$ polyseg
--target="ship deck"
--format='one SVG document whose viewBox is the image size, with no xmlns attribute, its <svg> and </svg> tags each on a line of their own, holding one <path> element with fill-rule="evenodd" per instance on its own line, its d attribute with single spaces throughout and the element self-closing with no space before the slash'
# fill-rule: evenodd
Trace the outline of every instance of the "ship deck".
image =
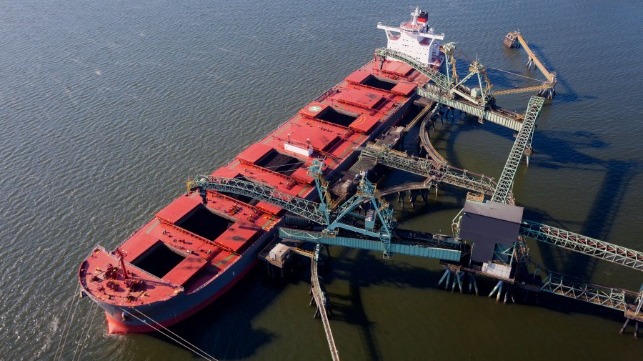
<svg viewBox="0 0 643 361">
<path fill-rule="evenodd" d="M 119 306 L 133 306 L 166 300 L 180 293 L 189 294 L 198 290 L 206 283 L 215 281 L 218 275 L 242 256 L 246 248 L 265 232 L 273 230 L 283 212 L 281 208 L 267 203 L 208 191 L 206 204 L 196 192 L 181 196 L 159 211 L 153 218 L 113 252 L 97 247 L 82 264 L 79 274 L 81 284 L 86 292 L 100 301 Z M 402 62 L 373 60 L 352 73 L 341 82 L 305 106 L 292 117 L 264 138 L 251 145 L 226 165 L 214 171 L 212 175 L 249 180 L 269 185 L 284 193 L 306 198 L 314 197 L 314 181 L 306 172 L 314 158 L 323 158 L 325 175 L 345 166 L 352 154 L 395 116 L 413 99 L 417 85 L 425 83 L 428 79 Z M 127 271 L 126 278 L 117 252 L 123 254 L 122 261 Z"/>
</svg>

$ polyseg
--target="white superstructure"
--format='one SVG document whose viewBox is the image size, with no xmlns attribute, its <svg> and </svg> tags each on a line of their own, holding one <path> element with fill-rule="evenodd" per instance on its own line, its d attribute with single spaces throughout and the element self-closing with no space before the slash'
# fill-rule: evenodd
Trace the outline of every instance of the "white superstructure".
<svg viewBox="0 0 643 361">
<path fill-rule="evenodd" d="M 387 48 L 404 54 L 420 62 L 425 65 L 439 66 L 442 62 L 442 57 L 439 50 L 440 41 L 444 39 L 444 33 L 440 34 L 436 34 L 433 29 L 428 26 L 428 13 L 416 8 L 411 14 L 412 20 L 401 23 L 399 27 L 386 26 L 379 22 L 376 28 L 385 30 L 388 39 Z"/>
</svg>

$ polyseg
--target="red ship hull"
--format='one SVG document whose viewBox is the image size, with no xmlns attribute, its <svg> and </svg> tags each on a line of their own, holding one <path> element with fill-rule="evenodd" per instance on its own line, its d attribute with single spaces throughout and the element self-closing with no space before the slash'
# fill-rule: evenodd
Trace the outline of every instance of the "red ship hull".
<svg viewBox="0 0 643 361">
<path fill-rule="evenodd" d="M 221 296 L 248 273 L 257 260 L 257 255 L 276 234 L 284 213 L 283 209 L 265 202 L 257 202 L 241 197 L 233 197 L 214 192 L 208 192 L 204 203 L 199 194 L 190 193 L 181 196 L 164 208 L 113 252 L 96 247 L 79 268 L 79 280 L 83 291 L 104 309 L 110 333 L 141 333 L 172 325 L 196 313 Z M 265 184 L 287 194 L 311 199 L 316 196 L 313 179 L 307 174 L 307 168 L 314 158 L 324 158 L 325 177 L 332 179 L 348 168 L 357 159 L 356 149 L 399 121 L 412 104 L 416 87 L 425 83 L 428 79 L 404 63 L 375 59 L 351 74 L 341 82 L 301 109 L 298 113 L 260 141 L 250 146 L 225 166 L 214 171 L 211 175 L 243 179 Z"/>
</svg>

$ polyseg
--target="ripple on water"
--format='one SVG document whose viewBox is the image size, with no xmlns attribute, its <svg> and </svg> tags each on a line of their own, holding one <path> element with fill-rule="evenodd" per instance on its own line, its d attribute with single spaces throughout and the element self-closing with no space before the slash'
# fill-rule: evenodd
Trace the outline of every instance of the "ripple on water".
<svg viewBox="0 0 643 361">
<path fill-rule="evenodd" d="M 191 359 L 187 352 L 151 336 L 107 336 L 103 316 L 88 299 L 78 300 L 75 273 L 82 259 L 97 243 L 112 249 L 182 191 L 186 176 L 213 170 L 295 113 L 298 109 L 366 61 L 386 39 L 374 28 L 378 20 L 395 25 L 410 9 L 397 3 L 362 1 L 322 4 L 279 1 L 259 9 L 248 2 L 85 2 L 54 1 L 44 2 L 8 2 L 0 13 L 0 79 L 0 203 L 0 270 L 0 332 L 3 336 L 0 359 L 55 359 L 66 334 L 62 360 L 82 352 L 84 360 Z M 448 0 L 431 3 L 431 23 L 458 44 L 462 64 L 477 57 L 488 66 L 534 76 L 523 69 L 525 54 L 505 51 L 499 43 L 507 31 L 519 29 L 559 74 L 558 98 L 543 110 L 534 142 L 536 149 L 530 169 L 519 172 L 515 192 L 531 214 L 548 216 L 573 229 L 587 231 L 641 250 L 641 174 L 639 85 L 635 80 L 641 59 L 639 4 L 633 1 L 578 4 L 548 0 L 544 2 L 479 2 L 465 6 Z M 607 318 L 588 317 L 569 304 L 559 313 L 528 305 L 505 310 L 482 298 L 462 297 L 434 289 L 437 264 L 414 260 L 383 263 L 376 254 L 338 251 L 332 264 L 331 299 L 340 306 L 335 338 L 343 355 L 351 359 L 424 359 L 427 341 L 437 359 L 470 359 L 473 348 L 479 358 L 499 358 L 495 344 L 511 345 L 524 359 L 575 357 L 569 353 L 592 349 L 592 356 L 635 360 L 642 348 L 613 333 L 619 325 Z M 306 316 L 306 286 L 301 282 L 279 291 L 251 278 L 225 301 L 207 312 L 197 332 L 185 332 L 199 346 L 239 359 L 299 358 L 302 348 L 319 351 L 305 357 L 327 359 L 318 322 Z M 502 167 L 513 138 L 507 132 L 476 124 L 461 129 L 439 148 L 465 165 L 488 174 Z M 431 202 L 441 210 L 406 223 L 410 226 L 447 228 L 459 200 L 447 192 L 444 202 Z M 598 265 L 596 278 L 615 273 L 618 282 L 638 287 L 639 277 Z M 501 104 L 517 109 L 524 106 L 525 97 L 507 98 Z M 532 324 L 518 340 L 511 331 L 516 324 Z M 561 347 L 535 349 L 548 341 Z M 590 33 L 595 35 L 591 41 L 580 40 Z M 555 328 L 558 342 L 550 339 Z M 603 60 L 597 54 L 611 54 Z"/>
</svg>

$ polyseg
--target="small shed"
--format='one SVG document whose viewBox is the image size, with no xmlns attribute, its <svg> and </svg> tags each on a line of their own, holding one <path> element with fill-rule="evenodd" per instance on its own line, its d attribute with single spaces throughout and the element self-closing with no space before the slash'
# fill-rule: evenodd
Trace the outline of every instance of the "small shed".
<svg viewBox="0 0 643 361">
<path fill-rule="evenodd" d="M 472 261 L 477 262 L 486 262 L 493 259 L 496 244 L 507 245 L 511 245 L 516 241 L 522 219 L 524 208 L 517 206 L 493 202 L 487 202 L 485 203 L 467 200 L 463 210 L 463 215 L 460 227 L 460 238 L 473 242 Z"/>
</svg>

